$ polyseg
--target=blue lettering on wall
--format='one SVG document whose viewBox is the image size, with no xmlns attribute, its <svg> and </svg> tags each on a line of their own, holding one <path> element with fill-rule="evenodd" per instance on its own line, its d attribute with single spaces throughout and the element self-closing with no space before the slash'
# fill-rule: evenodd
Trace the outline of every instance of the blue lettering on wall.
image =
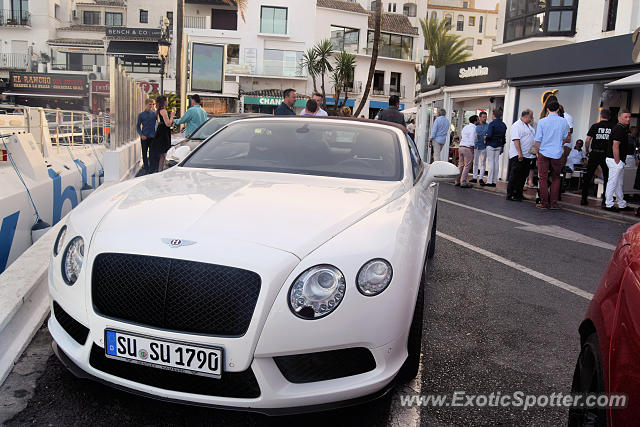
<svg viewBox="0 0 640 427">
<path fill-rule="evenodd" d="M 18 211 L 4 218 L 0 230 L 0 274 L 6 268 L 14 237 L 17 226 L 20 211 Z"/>
<path fill-rule="evenodd" d="M 61 189 L 62 185 L 60 175 L 51 169 L 48 169 L 48 173 L 53 181 L 53 206 L 52 225 L 55 225 L 62 218 L 62 208 L 65 200 L 69 200 L 73 209 L 78 205 L 78 200 L 75 188 L 71 186 L 66 187 L 62 193 Z M 86 174 L 83 174 L 83 179 L 85 178 Z"/>
<path fill-rule="evenodd" d="M 75 159 L 74 161 L 80 168 L 81 169 L 82 183 L 81 187 L 84 187 L 87 183 L 88 182 L 87 177 L 87 169 L 85 165 L 81 160 Z"/>
</svg>

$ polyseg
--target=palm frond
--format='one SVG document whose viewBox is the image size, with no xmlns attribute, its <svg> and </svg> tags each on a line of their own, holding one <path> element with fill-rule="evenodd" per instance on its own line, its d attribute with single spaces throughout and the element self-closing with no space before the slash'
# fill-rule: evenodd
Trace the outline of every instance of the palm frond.
<svg viewBox="0 0 640 427">
<path fill-rule="evenodd" d="M 246 22 L 245 15 L 245 11 L 247 10 L 248 6 L 249 0 L 222 0 L 226 3 L 232 6 L 237 6 L 239 11 L 240 11 L 241 17 L 244 22 Z"/>
</svg>

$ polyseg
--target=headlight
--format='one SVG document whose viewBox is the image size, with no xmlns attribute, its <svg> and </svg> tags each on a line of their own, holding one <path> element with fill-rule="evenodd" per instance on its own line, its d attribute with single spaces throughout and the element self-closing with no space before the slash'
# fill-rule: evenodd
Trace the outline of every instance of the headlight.
<svg viewBox="0 0 640 427">
<path fill-rule="evenodd" d="M 382 259 L 373 259 L 364 264 L 361 268 L 357 276 L 357 288 L 364 296 L 373 296 L 377 295 L 386 289 L 392 279 L 393 271 L 390 263 Z"/>
<path fill-rule="evenodd" d="M 289 291 L 289 305 L 294 314 L 303 319 L 316 319 L 321 318 L 329 314 L 339 305 L 343 298 L 346 289 L 344 276 L 340 270 L 333 266 L 329 265 L 319 265 L 308 269 L 300 275 L 294 282 Z"/>
<path fill-rule="evenodd" d="M 82 238 L 78 236 L 71 240 L 71 241 L 67 246 L 62 259 L 62 274 L 63 278 L 68 285 L 72 285 L 76 282 L 82 267 L 84 255 L 84 243 Z"/>
<path fill-rule="evenodd" d="M 54 245 L 53 252 L 54 256 L 56 256 L 61 252 L 62 246 L 64 242 L 64 238 L 66 233 L 67 227 L 68 226 L 64 225 L 59 232 Z"/>
</svg>

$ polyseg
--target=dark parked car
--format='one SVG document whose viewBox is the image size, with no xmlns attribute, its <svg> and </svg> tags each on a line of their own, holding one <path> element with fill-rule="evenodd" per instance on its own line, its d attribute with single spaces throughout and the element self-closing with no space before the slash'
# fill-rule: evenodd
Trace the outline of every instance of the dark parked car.
<svg viewBox="0 0 640 427">
<path fill-rule="evenodd" d="M 230 113 L 213 116 L 206 121 L 191 134 L 185 137 L 180 136 L 172 138 L 172 147 L 167 153 L 165 168 L 174 166 L 178 163 L 178 159 L 172 155 L 176 149 L 182 146 L 188 146 L 192 150 L 202 143 L 205 139 L 212 135 L 226 125 L 237 120 L 248 118 L 252 118 L 266 116 L 261 114 L 241 113 Z"/>
</svg>

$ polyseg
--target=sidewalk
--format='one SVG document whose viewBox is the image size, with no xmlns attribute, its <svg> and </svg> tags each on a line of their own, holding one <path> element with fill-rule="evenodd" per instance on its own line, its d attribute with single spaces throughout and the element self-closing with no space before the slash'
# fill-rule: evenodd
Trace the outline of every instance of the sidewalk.
<svg viewBox="0 0 640 427">
<path fill-rule="evenodd" d="M 640 218 L 635 216 L 635 208 L 640 207 L 638 203 L 628 203 L 628 205 L 634 208 L 634 211 L 628 211 L 616 213 L 607 211 L 601 208 L 601 200 L 593 197 L 589 197 L 587 206 L 580 205 L 581 195 L 570 193 L 562 193 L 559 203 L 562 208 L 600 216 L 622 220 L 626 222 L 633 223 L 640 222 Z M 478 184 L 469 183 L 474 189 L 489 192 L 496 193 L 506 196 L 507 182 L 500 180 L 495 187 L 483 187 Z M 535 202 L 537 195 L 537 190 L 525 187 L 524 194 L 525 200 Z"/>
</svg>

